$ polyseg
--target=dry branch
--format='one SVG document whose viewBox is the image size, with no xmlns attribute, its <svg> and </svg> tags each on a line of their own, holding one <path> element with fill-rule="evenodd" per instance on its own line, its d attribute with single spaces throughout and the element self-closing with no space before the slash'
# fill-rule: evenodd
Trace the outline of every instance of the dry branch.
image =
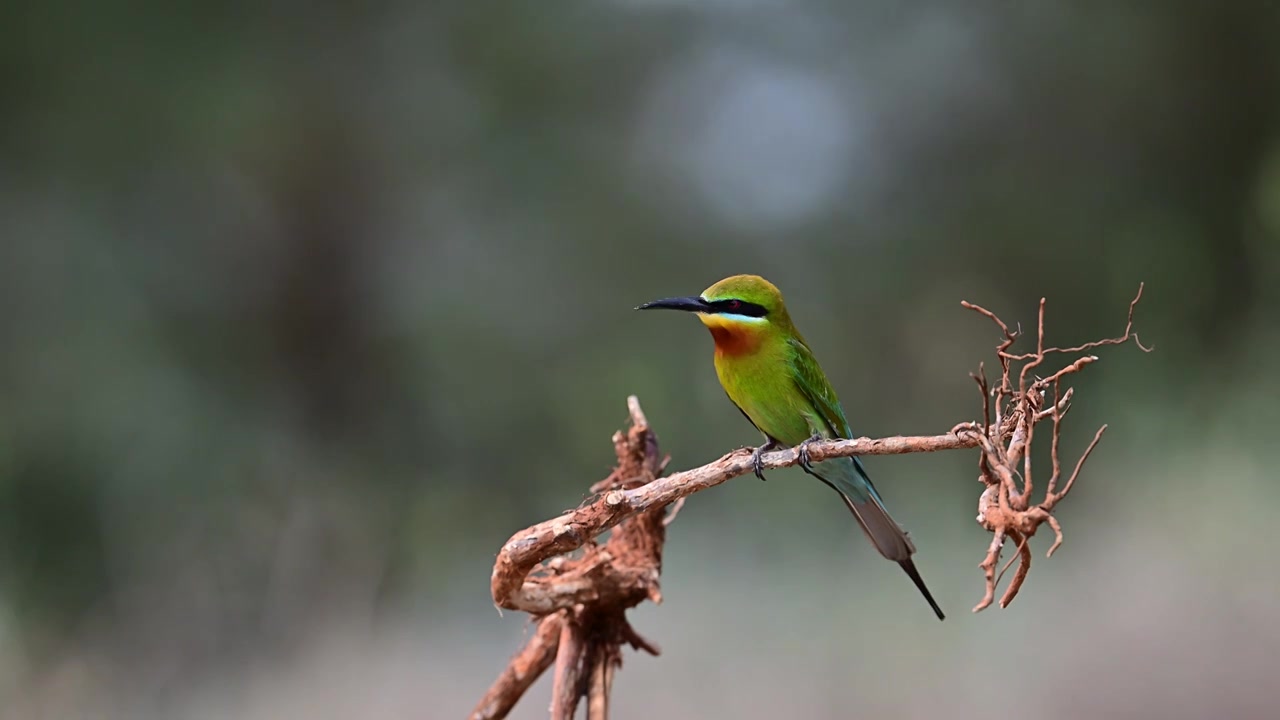
<svg viewBox="0 0 1280 720">
<path fill-rule="evenodd" d="M 750 448 L 738 449 L 704 466 L 662 477 L 669 458 L 663 457 L 636 397 L 627 398 L 632 427 L 613 436 L 618 465 L 607 478 L 591 486 L 592 495 L 577 508 L 516 533 L 500 548 L 491 577 L 491 594 L 497 607 L 523 611 L 540 618 L 536 631 L 469 716 L 474 720 L 503 718 L 538 676 L 554 663 L 556 669 L 551 708 L 552 720 L 569 720 L 584 697 L 589 720 L 606 720 L 614 671 L 620 666 L 622 643 L 657 656 L 658 648 L 635 632 L 624 613 L 645 600 L 661 603 L 659 581 L 666 528 L 688 496 L 753 471 Z M 973 377 L 982 393 L 982 421 L 960 423 L 945 435 L 821 441 L 809 445 L 810 460 L 979 448 L 979 479 L 987 486 L 978 501 L 978 522 L 993 534 L 982 567 L 986 592 L 974 613 L 991 605 L 1002 574 L 995 571 L 1006 539 L 1016 542 L 1018 566 L 999 604 L 1005 608 L 1021 589 L 1031 566 L 1030 538 L 1047 522 L 1056 534 L 1049 556 L 1063 543 L 1062 527 L 1051 512 L 1073 487 L 1083 465 L 1107 426 L 1101 427 L 1063 483 L 1059 454 L 1060 428 L 1073 400 L 1073 388 L 1061 389 L 1062 381 L 1098 359 L 1092 355 L 1082 356 L 1040 379 L 1031 374 L 1052 354 L 1078 353 L 1131 340 L 1146 352 L 1133 330 L 1133 312 L 1142 294 L 1142 285 L 1130 305 L 1124 335 L 1069 348 L 1045 347 L 1045 300 L 1040 301 L 1035 352 L 1009 353 L 1019 335 L 990 310 L 965 302 L 961 305 L 990 319 L 1003 333 L 995 352 L 1001 369 L 1000 385 L 991 388 L 982 367 Z M 1038 423 L 1051 422 L 1051 467 L 1041 502 L 1033 503 L 1031 448 Z M 765 470 L 798 464 L 799 450 L 791 448 L 762 455 Z M 595 539 L 610 528 L 615 530 L 602 546 Z M 580 556 L 568 555 L 585 547 Z"/>
<path fill-rule="evenodd" d="M 519 699 L 537 679 L 556 660 L 562 625 L 562 618 L 559 614 L 542 617 L 538 622 L 536 631 L 526 644 L 510 661 L 507 667 L 475 708 L 470 716 L 471 720 L 493 720 L 506 717 Z"/>
<path fill-rule="evenodd" d="M 1123 344 L 1131 339 L 1145 353 L 1154 349 L 1142 345 L 1133 329 L 1133 314 L 1144 288 L 1142 283 L 1130 304 L 1124 334 L 1068 348 L 1044 347 L 1046 299 L 1040 298 L 1035 350 L 1017 355 L 1009 352 L 1019 335 L 997 316 L 985 308 L 964 301 L 961 305 L 991 319 L 1004 336 L 995 350 L 1002 369 L 1000 386 L 991 390 L 982 369 L 974 377 L 982 394 L 983 422 L 964 423 L 952 429 L 957 436 L 975 439 L 980 447 L 980 480 L 988 486 L 980 498 L 978 522 L 994 535 L 982 565 L 987 589 L 975 612 L 991 605 L 1000 577 L 994 573 L 1006 538 L 1017 543 L 1018 567 L 999 604 L 1006 608 L 1018 593 L 1031 567 L 1030 539 L 1046 522 L 1055 533 L 1055 540 L 1046 554 L 1050 557 L 1063 543 L 1062 527 L 1051 512 L 1071 491 L 1084 463 L 1098 443 L 1107 426 L 1103 424 L 1079 458 L 1068 480 L 1057 489 L 1062 472 L 1059 452 L 1061 428 L 1073 394 L 1072 387 L 1062 392 L 1061 381 L 1099 359 L 1092 355 L 1082 356 L 1044 377 L 1029 381 L 1031 371 L 1044 363 L 1049 355 L 1083 352 L 1103 346 Z M 1041 502 L 1032 504 L 1034 489 L 1031 449 L 1036 426 L 1044 420 L 1051 420 L 1051 470 Z M 1054 392 L 1048 407 L 1044 407 L 1049 388 Z M 994 427 L 990 421 L 993 399 L 996 419 Z M 1017 377 L 1016 389 L 1011 378 Z"/>
<path fill-rule="evenodd" d="M 626 577 L 613 565 L 591 568 L 591 573 L 608 578 L 604 585 L 578 571 L 571 577 L 562 576 L 555 582 L 545 582 L 540 578 L 526 579 L 533 568 L 547 559 L 573 551 L 630 516 L 662 508 L 685 497 L 753 471 L 750 448 L 742 448 L 701 467 L 663 477 L 631 489 L 614 489 L 555 519 L 544 521 L 514 535 L 503 547 L 497 559 L 491 581 L 492 596 L 499 607 L 541 614 L 593 599 L 600 600 L 602 593 L 627 593 L 648 585 L 638 577 Z M 814 442 L 808 447 L 812 462 L 856 455 L 888 455 L 972 448 L 977 447 L 978 439 L 951 434 L 925 437 L 897 437 Z M 763 454 L 764 469 L 788 467 L 798 463 L 798 451 L 794 448 Z"/>
</svg>

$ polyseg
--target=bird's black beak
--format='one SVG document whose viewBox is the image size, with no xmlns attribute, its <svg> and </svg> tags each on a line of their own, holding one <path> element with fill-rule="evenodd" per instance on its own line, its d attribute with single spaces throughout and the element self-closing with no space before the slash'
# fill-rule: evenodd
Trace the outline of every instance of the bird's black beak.
<svg viewBox="0 0 1280 720">
<path fill-rule="evenodd" d="M 691 312 L 712 312 L 710 305 L 700 297 L 676 297 L 657 300 L 640 305 L 636 310 L 655 309 L 670 309 Z"/>
</svg>

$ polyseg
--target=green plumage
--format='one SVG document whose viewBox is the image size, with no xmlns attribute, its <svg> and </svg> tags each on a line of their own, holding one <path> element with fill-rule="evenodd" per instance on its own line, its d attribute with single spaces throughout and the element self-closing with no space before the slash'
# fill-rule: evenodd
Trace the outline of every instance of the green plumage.
<svg viewBox="0 0 1280 720">
<path fill-rule="evenodd" d="M 852 433 L 837 396 L 802 338 L 798 334 L 765 339 L 763 344 L 776 346 L 750 355 L 717 355 L 715 364 L 718 378 L 732 401 L 765 436 L 787 446 L 795 446 L 814 436 L 825 438 L 853 438 Z M 856 458 L 838 458 L 813 465 L 825 476 L 829 474 L 844 486 L 840 489 L 858 501 L 865 501 L 874 490 Z"/>
<path fill-rule="evenodd" d="M 672 298 L 647 304 L 641 308 L 667 308 L 693 311 L 710 329 L 716 344 L 715 365 L 717 376 L 730 399 L 771 444 L 797 446 L 812 438 L 850 438 L 854 437 L 837 396 L 804 339 L 792 323 L 778 289 L 759 276 L 739 275 L 720 281 L 695 298 Z M 881 555 L 900 564 L 940 618 L 945 617 L 919 575 L 910 556 L 916 551 L 906 533 L 890 516 L 861 462 L 856 458 L 834 458 L 804 468 L 836 491 Z"/>
</svg>

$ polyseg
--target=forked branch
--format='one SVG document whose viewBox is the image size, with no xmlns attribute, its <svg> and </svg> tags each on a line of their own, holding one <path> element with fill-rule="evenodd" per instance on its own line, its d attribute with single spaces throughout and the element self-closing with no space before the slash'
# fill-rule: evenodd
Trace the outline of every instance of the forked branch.
<svg viewBox="0 0 1280 720">
<path fill-rule="evenodd" d="M 609 476 L 591 486 L 592 495 L 578 507 L 514 534 L 500 549 L 491 576 L 491 594 L 497 607 L 527 612 L 538 619 L 536 629 L 471 714 L 473 720 L 503 718 L 540 674 L 555 665 L 551 710 L 553 720 L 569 720 L 585 697 L 589 720 L 606 720 L 611 687 L 624 643 L 657 656 L 658 648 L 640 636 L 627 620 L 625 611 L 646 600 L 661 603 L 659 581 L 666 528 L 688 496 L 754 471 L 750 448 L 739 449 L 703 466 L 663 477 L 667 463 L 636 397 L 628 397 L 631 429 L 613 435 L 618 464 Z M 1130 305 L 1124 335 L 1068 348 L 1045 347 L 1045 301 L 1040 302 L 1035 352 L 1010 353 L 1019 335 L 990 310 L 965 302 L 961 305 L 994 321 L 1003 336 L 995 351 L 1001 372 L 999 386 L 991 387 L 982 366 L 973 377 L 982 393 L 981 421 L 961 423 L 944 435 L 910 437 L 864 438 L 815 442 L 808 447 L 811 461 L 858 455 L 883 455 L 979 448 L 979 479 L 987 486 L 978 501 L 978 522 L 993 534 L 982 564 L 986 593 L 974 612 L 991 605 L 1002 573 L 996 571 L 1006 539 L 1015 542 L 1018 565 L 1000 603 L 1005 608 L 1022 587 L 1032 563 L 1029 542 L 1041 525 L 1048 524 L 1056 535 L 1049 556 L 1063 543 L 1062 528 L 1052 511 L 1069 493 L 1106 426 L 1101 427 L 1064 482 L 1059 456 L 1060 430 L 1075 392 L 1061 383 L 1097 360 L 1094 355 L 1081 356 L 1040 379 L 1031 374 L 1051 355 L 1078 353 L 1131 340 L 1146 352 L 1133 329 L 1133 312 L 1142 294 L 1142 285 Z M 1040 501 L 1034 502 L 1031 449 L 1039 423 L 1051 423 L 1051 466 Z M 765 470 L 796 465 L 800 457 L 796 447 L 762 455 Z M 609 529 L 615 530 L 602 546 L 596 539 Z"/>
<path fill-rule="evenodd" d="M 1143 346 L 1133 328 L 1133 313 L 1144 292 L 1142 283 L 1129 306 L 1124 334 L 1067 348 L 1045 347 L 1045 298 L 1040 299 L 1035 351 L 1017 354 L 1008 351 L 1019 337 L 996 314 L 982 307 L 964 301 L 961 305 L 991 319 L 1003 335 L 996 349 L 1002 372 L 1000 385 L 992 390 L 982 369 L 974 376 L 982 396 L 983 422 L 958 424 L 952 431 L 959 436 L 975 438 L 982 452 L 979 461 L 980 479 L 987 487 L 979 502 L 979 523 L 994 534 L 987 556 L 981 565 L 986 579 L 986 592 L 974 611 L 985 609 L 993 602 L 999 578 L 995 571 L 1006 538 L 1017 543 L 1019 566 L 999 602 L 1005 608 L 1020 591 L 1031 565 L 1029 542 L 1041 525 L 1048 524 L 1056 536 L 1046 555 L 1050 558 L 1063 542 L 1062 526 L 1051 513 L 1073 487 L 1085 462 L 1096 446 L 1107 426 L 1100 427 L 1059 490 L 1062 468 L 1059 449 L 1062 424 L 1072 398 L 1074 388 L 1061 389 L 1062 381 L 1099 359 L 1091 354 L 1079 357 L 1044 377 L 1031 380 L 1031 371 L 1041 366 L 1049 355 L 1077 353 L 1131 341 L 1146 353 L 1155 348 Z M 1038 423 L 1051 421 L 1051 467 L 1042 500 L 1034 502 L 1032 445 Z M 995 407 L 995 426 L 990 421 L 992 403 Z M 1046 399 L 1050 387 L 1053 392 L 1051 401 Z"/>
</svg>

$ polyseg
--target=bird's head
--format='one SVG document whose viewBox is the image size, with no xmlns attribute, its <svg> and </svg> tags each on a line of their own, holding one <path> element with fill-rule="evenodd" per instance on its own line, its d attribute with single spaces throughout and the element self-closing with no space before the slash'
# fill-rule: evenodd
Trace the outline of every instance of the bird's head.
<svg viewBox="0 0 1280 720">
<path fill-rule="evenodd" d="M 640 305 L 637 309 L 671 309 L 696 313 L 701 321 L 711 329 L 719 344 L 722 335 L 717 330 L 740 336 L 744 334 L 754 335 L 769 328 L 790 329 L 791 325 L 780 291 L 769 281 L 757 275 L 733 275 L 712 285 L 697 296 L 665 298 Z"/>
</svg>

